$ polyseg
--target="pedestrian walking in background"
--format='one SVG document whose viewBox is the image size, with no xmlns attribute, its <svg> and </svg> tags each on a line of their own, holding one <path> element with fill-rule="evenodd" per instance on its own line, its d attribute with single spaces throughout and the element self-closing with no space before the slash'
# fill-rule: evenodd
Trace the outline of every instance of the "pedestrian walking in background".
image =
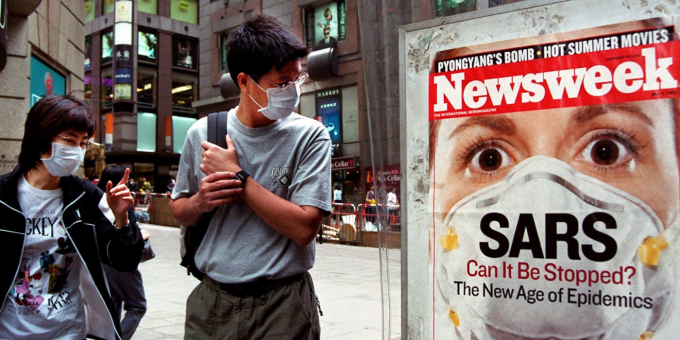
<svg viewBox="0 0 680 340">
<path fill-rule="evenodd" d="M 338 204 L 342 204 L 343 203 L 342 196 L 343 193 L 341 189 L 339 184 L 336 183 L 334 187 L 333 194 L 334 199 L 334 203 Z"/>
<path fill-rule="evenodd" d="M 342 202 L 343 204 L 342 195 L 342 190 L 340 189 L 340 185 L 336 183 L 334 187 L 333 194 L 333 209 L 336 215 L 336 225 L 341 225 L 341 218 L 340 214 L 342 211 Z"/>
<path fill-rule="evenodd" d="M 135 193 L 137 190 L 137 185 L 134 179 L 134 178 L 131 177 L 128 181 L 127 185 L 129 189 L 132 193 Z"/>
<path fill-rule="evenodd" d="M 103 265 L 109 287 L 114 308 L 114 318 L 121 320 L 122 310 L 125 309 L 125 315 L 120 324 L 122 333 L 121 333 L 122 340 L 127 340 L 131 339 L 147 309 L 145 296 L 141 272 L 137 269 L 130 272 L 120 272 L 112 268 L 108 265 Z M 108 165 L 103 171 L 98 185 L 100 189 L 105 190 L 106 183 L 110 181 L 114 183 L 120 182 L 123 177 L 125 172 L 125 168 L 119 165 Z M 137 222 L 133 205 L 128 210 L 128 217 L 131 222 Z M 141 233 L 146 245 L 150 235 L 146 230 L 141 229 Z"/>
<path fill-rule="evenodd" d="M 393 225 L 397 223 L 399 219 L 398 210 L 399 203 L 395 191 L 396 191 L 395 187 L 390 187 L 388 191 L 386 199 L 388 208 L 388 213 L 390 220 L 390 225 Z"/>
<path fill-rule="evenodd" d="M 119 323 L 114 314 L 101 264 L 108 264 L 117 270 L 130 271 L 137 268 L 143 246 L 142 236 L 136 223 L 129 220 L 128 211 L 134 201 L 126 185 L 130 170 L 125 170 L 122 180 L 116 183 L 106 182 L 105 193 L 89 181 L 72 175 L 79 167 L 95 130 L 95 119 L 88 106 L 81 100 L 72 96 L 50 95 L 40 100 L 28 111 L 18 164 L 11 173 L 0 176 L 0 248 L 4 269 L 0 275 L 0 291 L 5 292 L 0 309 L 0 339 L 82 339 L 87 338 L 120 339 Z"/>
<path fill-rule="evenodd" d="M 365 200 L 365 204 L 371 205 L 366 208 L 367 214 L 367 221 L 372 222 L 370 223 L 375 223 L 376 211 L 375 207 L 376 203 L 376 198 L 374 190 L 374 185 L 370 185 L 369 189 L 367 192 Z"/>
<path fill-rule="evenodd" d="M 227 62 L 232 78 L 241 90 L 239 106 L 228 112 L 227 123 L 226 149 L 207 142 L 207 118 L 200 119 L 189 129 L 181 155 L 176 186 L 172 195 L 171 209 L 175 219 L 185 226 L 195 226 L 204 214 L 217 208 L 195 257 L 197 268 L 206 274 L 187 300 L 185 339 L 320 339 L 319 318 L 312 279 L 308 271 L 314 265 L 315 249 L 314 241 L 323 217 L 331 212 L 330 137 L 324 126 L 318 121 L 293 113 L 299 102 L 300 86 L 308 76 L 302 72 L 301 61 L 309 51 L 291 31 L 275 19 L 257 15 L 229 33 Z"/>
</svg>

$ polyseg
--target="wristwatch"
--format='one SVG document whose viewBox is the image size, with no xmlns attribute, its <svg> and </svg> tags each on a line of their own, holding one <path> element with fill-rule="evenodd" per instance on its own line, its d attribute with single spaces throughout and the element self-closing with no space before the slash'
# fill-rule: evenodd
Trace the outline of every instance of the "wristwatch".
<svg viewBox="0 0 680 340">
<path fill-rule="evenodd" d="M 247 178 L 251 176 L 246 172 L 247 171 L 242 170 L 236 173 L 235 174 L 236 179 L 240 180 L 242 186 L 244 185 Z"/>
</svg>

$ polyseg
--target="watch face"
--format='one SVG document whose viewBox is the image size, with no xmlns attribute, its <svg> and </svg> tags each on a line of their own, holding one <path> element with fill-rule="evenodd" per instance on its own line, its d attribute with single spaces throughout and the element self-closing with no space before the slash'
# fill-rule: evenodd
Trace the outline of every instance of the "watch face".
<svg viewBox="0 0 680 340">
<path fill-rule="evenodd" d="M 248 175 L 244 170 L 237 172 L 234 176 L 242 182 L 244 182 L 247 177 L 249 177 L 249 173 Z"/>
</svg>

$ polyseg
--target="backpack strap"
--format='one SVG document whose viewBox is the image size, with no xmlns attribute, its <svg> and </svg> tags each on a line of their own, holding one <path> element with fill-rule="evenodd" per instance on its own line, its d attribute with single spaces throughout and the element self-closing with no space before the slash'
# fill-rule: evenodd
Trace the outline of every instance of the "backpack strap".
<svg viewBox="0 0 680 340">
<path fill-rule="evenodd" d="M 221 111 L 219 112 L 213 112 L 208 115 L 208 141 L 221 147 L 227 149 L 226 141 L 225 137 L 227 133 L 227 111 Z"/>
<path fill-rule="evenodd" d="M 187 274 L 191 274 L 201 281 L 205 274 L 198 269 L 195 263 L 195 255 L 207 231 L 210 222 L 216 210 L 215 210 L 203 214 L 196 226 L 186 228 L 184 236 L 184 242 L 186 253 L 182 258 L 181 265 L 187 268 Z M 213 112 L 208 115 L 207 127 L 208 131 L 208 141 L 221 147 L 227 149 L 225 136 L 227 132 L 227 111 Z"/>
</svg>

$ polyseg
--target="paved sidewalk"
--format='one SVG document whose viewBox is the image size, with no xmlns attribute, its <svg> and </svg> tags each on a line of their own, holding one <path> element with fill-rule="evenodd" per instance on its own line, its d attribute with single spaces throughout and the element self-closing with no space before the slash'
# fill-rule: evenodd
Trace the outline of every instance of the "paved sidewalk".
<svg viewBox="0 0 680 340">
<path fill-rule="evenodd" d="M 321 338 L 330 340 L 351 339 L 382 339 L 382 311 L 379 254 L 378 249 L 345 245 L 317 243 L 316 263 L 311 272 L 324 316 L 320 316 L 321 326 Z M 140 265 L 147 298 L 148 310 L 133 338 L 141 340 L 168 339 L 183 339 L 184 331 L 185 305 L 188 295 L 199 282 L 191 276 L 186 276 L 186 270 L 179 265 L 179 229 L 147 224 L 140 224 L 150 232 L 152 245 L 156 255 L 155 259 Z M 401 288 L 400 267 L 400 250 L 389 249 L 391 309 L 391 339 L 398 339 L 400 335 L 400 292 Z"/>
</svg>

